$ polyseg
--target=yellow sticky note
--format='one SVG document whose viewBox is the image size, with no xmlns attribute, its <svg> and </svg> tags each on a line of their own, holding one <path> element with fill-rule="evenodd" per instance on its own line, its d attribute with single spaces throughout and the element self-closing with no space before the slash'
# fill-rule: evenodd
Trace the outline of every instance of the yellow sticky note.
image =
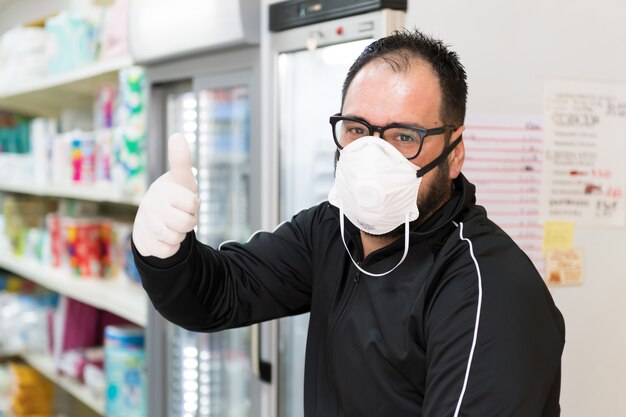
<svg viewBox="0 0 626 417">
<path fill-rule="evenodd" d="M 567 250 L 571 249 L 573 245 L 574 229 L 574 222 L 567 222 L 549 221 L 544 223 L 544 229 L 543 250 L 544 254 L 549 251 L 556 250 Z"/>
</svg>

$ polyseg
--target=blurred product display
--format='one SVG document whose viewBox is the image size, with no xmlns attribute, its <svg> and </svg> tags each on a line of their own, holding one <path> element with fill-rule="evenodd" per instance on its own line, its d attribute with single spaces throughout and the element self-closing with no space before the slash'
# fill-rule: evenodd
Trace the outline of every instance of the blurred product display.
<svg viewBox="0 0 626 417">
<path fill-rule="evenodd" d="M 115 315 L 67 297 L 60 297 L 10 273 L 0 270 L 0 334 L 4 335 L 0 340 L 0 354 L 4 356 L 24 355 L 28 362 L 32 358 L 45 358 L 44 366 L 48 377 L 52 376 L 72 386 L 85 386 L 93 397 L 117 412 L 107 412 L 107 416 L 121 415 L 124 410 L 126 416 L 145 416 L 145 398 L 146 394 L 144 340 L 143 329 Z M 10 359 L 10 369 L 0 363 L 0 413 L 17 416 L 50 415 L 50 410 L 44 407 L 43 397 L 35 400 L 43 387 L 50 383 L 29 367 Z M 46 391 L 46 400 L 53 395 Z M 42 360 L 35 360 L 40 366 Z"/>
<path fill-rule="evenodd" d="M 0 340 L 0 353 L 9 354 L 25 351 L 36 353 L 50 353 L 49 321 L 56 307 L 59 297 L 54 293 L 37 287 L 33 284 L 17 277 L 5 271 L 0 270 L 0 332 L 3 336 Z"/>
<path fill-rule="evenodd" d="M 131 67 L 120 71 L 118 85 L 106 85 L 99 90 L 94 99 L 92 109 L 65 109 L 59 119 L 49 118 L 30 118 L 9 113 L 0 113 L 0 164 L 6 168 L 0 175 L 0 182 L 13 183 L 66 186 L 75 185 L 98 186 L 115 194 L 138 196 L 144 192 L 146 180 L 146 159 L 145 152 L 146 130 L 146 101 L 145 70 L 140 67 Z"/>
<path fill-rule="evenodd" d="M 48 267 L 59 268 L 75 276 L 80 277 L 117 278 L 138 282 L 138 278 L 130 250 L 130 243 L 132 224 L 128 221 L 119 221 L 98 216 L 95 203 L 62 200 L 59 204 L 53 200 L 24 196 L 6 195 L 0 199 L 5 237 L 13 254 L 39 263 Z"/>
<path fill-rule="evenodd" d="M 76 9 L 71 11 L 63 11 L 57 15 L 46 20 L 45 25 L 45 30 L 48 35 L 48 44 L 47 55 L 48 57 L 47 68 L 47 74 L 55 74 L 67 71 L 84 66 L 94 61 L 96 57 L 96 28 L 92 22 Z"/>
<path fill-rule="evenodd" d="M 38 372 L 30 366 L 13 363 L 10 367 L 13 380 L 13 384 L 11 400 L 11 408 L 16 417 L 48 416 L 53 414 L 53 396 L 54 388 L 52 383 L 46 379 Z"/>
<path fill-rule="evenodd" d="M 10 86 L 9 80 L 13 83 L 22 81 L 23 82 L 43 77 L 46 73 L 47 65 L 46 53 L 47 55 L 48 34 L 43 28 L 37 27 L 19 27 L 19 26 L 6 31 L 0 38 L 0 89 L 6 87 Z"/>
<path fill-rule="evenodd" d="M 128 31 L 126 22 L 128 13 L 128 0 L 117 0 L 103 6 L 87 2 L 75 6 L 68 10 L 64 10 L 44 20 L 14 27 L 0 35 L 0 90 L 13 88 L 16 82 L 26 82 L 79 69 L 98 61 L 128 55 Z"/>
<path fill-rule="evenodd" d="M 107 387 L 106 392 L 106 417 L 147 417 L 147 407 L 146 372 L 143 329 L 136 326 L 122 326 L 110 325 L 105 328 L 105 371 Z"/>
</svg>

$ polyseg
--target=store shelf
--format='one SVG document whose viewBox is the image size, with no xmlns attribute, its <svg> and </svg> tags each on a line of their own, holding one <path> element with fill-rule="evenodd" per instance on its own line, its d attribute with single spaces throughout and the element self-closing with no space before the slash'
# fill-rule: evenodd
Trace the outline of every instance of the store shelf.
<svg viewBox="0 0 626 417">
<path fill-rule="evenodd" d="M 30 260 L 19 258 L 4 251 L 0 256 L 0 267 L 12 272 L 51 290 L 82 302 L 115 314 L 143 327 L 147 326 L 147 297 L 144 291 L 140 286 L 121 279 L 80 278 L 71 275 L 64 270 L 47 267 Z"/>
<path fill-rule="evenodd" d="M 71 395 L 92 409 L 97 413 L 103 416 L 105 415 L 105 405 L 104 398 L 100 398 L 94 395 L 92 391 L 84 385 L 75 379 L 57 374 L 51 357 L 47 355 L 23 353 L 20 355 L 23 360 L 53 382 L 59 386 Z"/>
<path fill-rule="evenodd" d="M 69 198 L 99 202 L 109 202 L 134 206 L 138 206 L 142 196 L 138 195 L 130 196 L 124 195 L 117 190 L 110 186 L 96 185 L 39 185 L 32 183 L 23 183 L 12 181 L 0 180 L 0 191 L 18 193 L 41 196 Z"/>
<path fill-rule="evenodd" d="M 92 106 L 94 94 L 104 85 L 117 82 L 119 70 L 132 65 L 132 60 L 127 55 L 113 59 L 96 62 L 90 65 L 60 74 L 38 79 L 25 80 L 24 82 L 0 84 L 0 109 L 22 113 L 46 116 L 56 116 L 65 108 L 88 108 Z"/>
</svg>

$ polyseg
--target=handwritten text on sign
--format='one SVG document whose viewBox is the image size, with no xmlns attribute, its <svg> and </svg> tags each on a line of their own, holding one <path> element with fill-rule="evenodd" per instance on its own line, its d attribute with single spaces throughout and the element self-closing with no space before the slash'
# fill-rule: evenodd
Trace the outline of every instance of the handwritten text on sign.
<svg viewBox="0 0 626 417">
<path fill-rule="evenodd" d="M 567 220 L 589 225 L 624 225 L 625 219 L 624 192 L 626 188 L 626 85 L 567 81 L 549 81 L 544 84 L 545 153 L 542 211 L 545 220 Z"/>
<path fill-rule="evenodd" d="M 539 118 L 509 115 L 468 115 L 466 122 L 466 129 L 463 135 L 466 151 L 463 172 L 470 181 L 476 185 L 477 204 L 484 206 L 490 218 L 510 235 L 531 259 L 539 271 L 543 274 L 544 260 L 542 253 L 543 237 L 543 225 L 539 216 L 541 183 L 544 153 L 543 142 L 543 130 Z"/>
</svg>

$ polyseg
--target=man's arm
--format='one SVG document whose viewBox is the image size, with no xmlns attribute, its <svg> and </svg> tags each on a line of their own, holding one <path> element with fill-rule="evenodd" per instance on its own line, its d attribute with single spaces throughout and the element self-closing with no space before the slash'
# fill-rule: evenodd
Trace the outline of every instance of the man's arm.
<svg viewBox="0 0 626 417">
<path fill-rule="evenodd" d="M 470 249 L 458 254 L 432 292 L 433 296 L 427 308 L 424 332 L 428 367 L 423 417 L 460 416 L 485 417 L 489 416 L 554 417 L 559 415 L 558 394 L 560 379 L 560 360 L 564 339 L 562 319 L 541 279 L 528 259 L 513 245 L 506 242 L 487 242 L 478 240 Z"/>
<path fill-rule="evenodd" d="M 193 232 L 188 234 L 177 253 L 170 258 L 142 257 L 133 246 L 136 265 L 142 278 L 142 283 L 157 311 L 170 321 L 187 329 L 199 331 L 213 331 L 240 326 L 284 316 L 299 314 L 309 310 L 311 291 L 311 254 L 308 246 L 307 225 L 315 210 L 311 209 L 301 213 L 290 222 L 283 224 L 273 233 L 259 232 L 246 244 L 229 243 L 216 250 L 197 241 Z"/>
<path fill-rule="evenodd" d="M 187 329 L 209 331 L 240 326 L 277 317 L 308 311 L 310 303 L 311 252 L 308 243 L 312 232 L 311 223 L 314 210 L 305 211 L 273 233 L 258 233 L 247 245 L 228 244 L 221 250 L 215 250 L 197 241 L 193 232 L 197 222 L 199 200 L 196 194 L 197 187 L 192 171 L 191 155 L 185 138 L 179 134 L 173 134 L 168 141 L 168 156 L 170 170 L 153 182 L 142 199 L 133 225 L 132 246 L 136 264 L 144 287 L 155 307 L 165 318 Z"/>
</svg>

